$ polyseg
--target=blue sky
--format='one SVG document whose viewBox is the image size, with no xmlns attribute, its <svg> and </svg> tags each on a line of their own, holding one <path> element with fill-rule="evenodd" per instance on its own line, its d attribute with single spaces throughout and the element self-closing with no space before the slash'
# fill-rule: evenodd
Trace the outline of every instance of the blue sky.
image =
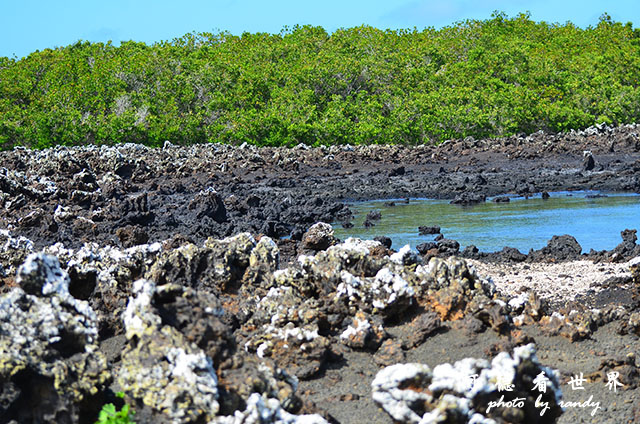
<svg viewBox="0 0 640 424">
<path fill-rule="evenodd" d="M 383 29 L 441 27 L 467 18 L 488 19 L 494 10 L 504 11 L 510 16 L 529 10 L 535 21 L 560 22 L 570 21 L 581 27 L 596 24 L 600 15 L 606 11 L 613 19 L 625 23 L 631 20 L 636 28 L 640 25 L 640 8 L 637 0 L 623 0 L 606 2 L 591 0 L 456 0 L 445 1 L 425 0 L 327 0 L 319 1 L 289 0 L 125 0 L 96 1 L 89 0 L 0 0 L 0 56 L 24 56 L 36 50 L 71 44 L 78 40 L 103 41 L 111 40 L 115 43 L 126 40 L 143 41 L 147 43 L 175 38 L 190 32 L 216 32 L 227 30 L 235 34 L 246 32 L 265 32 L 278 33 L 286 25 L 305 24 L 320 25 L 330 32 L 342 27 L 350 27 L 366 24 Z"/>
</svg>

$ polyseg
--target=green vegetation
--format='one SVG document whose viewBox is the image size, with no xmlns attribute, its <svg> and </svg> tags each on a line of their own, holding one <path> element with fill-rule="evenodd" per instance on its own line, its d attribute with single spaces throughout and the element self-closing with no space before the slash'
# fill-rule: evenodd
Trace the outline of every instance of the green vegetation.
<svg viewBox="0 0 640 424">
<path fill-rule="evenodd" d="M 136 424 L 132 420 L 130 416 L 134 414 L 134 411 L 131 411 L 129 405 L 125 404 L 120 411 L 117 411 L 115 405 L 111 403 L 105 404 L 99 414 L 98 421 L 94 424 Z M 118 392 L 116 395 L 121 398 L 125 397 L 123 392 Z"/>
<path fill-rule="evenodd" d="M 555 132 L 586 127 L 601 122 L 616 124 L 640 121 L 640 30 L 611 20 L 604 14 L 597 26 L 581 29 L 571 24 L 537 23 L 524 14 L 510 18 L 498 12 L 490 20 L 461 22 L 442 29 L 384 31 L 366 26 L 338 30 L 330 35 L 322 27 L 298 26 L 278 34 L 194 34 L 148 46 L 143 43 L 125 42 L 119 48 L 110 44 L 79 42 L 70 46 L 36 52 L 23 59 L 0 58 L 0 145 L 6 149 L 18 144 L 39 148 L 55 145 L 106 144 L 137 142 L 158 147 L 167 139 L 177 144 L 208 142 L 252 143 L 262 145 L 400 143 L 433 143 L 451 138 L 500 136 L 543 129 Z"/>
</svg>

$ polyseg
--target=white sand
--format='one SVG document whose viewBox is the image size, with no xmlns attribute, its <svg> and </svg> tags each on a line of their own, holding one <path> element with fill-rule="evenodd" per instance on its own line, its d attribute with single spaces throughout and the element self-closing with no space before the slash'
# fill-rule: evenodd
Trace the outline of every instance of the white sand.
<svg viewBox="0 0 640 424">
<path fill-rule="evenodd" d="M 535 291 L 538 296 L 545 299 L 559 301 L 574 300 L 577 295 L 585 294 L 591 290 L 596 293 L 601 290 L 600 284 L 612 277 L 630 275 L 629 266 L 631 262 L 619 263 L 599 263 L 595 264 L 590 261 L 583 260 L 561 263 L 533 263 L 499 264 L 485 263 L 474 260 L 467 260 L 468 263 L 474 266 L 480 276 L 490 277 L 500 291 L 507 296 L 514 296 L 527 288 Z"/>
</svg>

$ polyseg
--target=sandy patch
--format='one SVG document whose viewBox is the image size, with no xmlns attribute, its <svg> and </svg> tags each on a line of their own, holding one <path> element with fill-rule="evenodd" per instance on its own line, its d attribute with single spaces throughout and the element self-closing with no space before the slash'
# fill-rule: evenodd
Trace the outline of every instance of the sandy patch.
<svg viewBox="0 0 640 424">
<path fill-rule="evenodd" d="M 480 276 L 490 277 L 500 291 L 508 296 L 513 296 L 525 290 L 534 290 L 538 296 L 547 300 L 560 302 L 574 300 L 577 296 L 594 294 L 604 289 L 600 285 L 612 277 L 619 277 L 630 276 L 629 262 L 619 263 L 595 263 L 585 260 L 574 261 L 562 263 L 490 263 L 467 259 L 468 263 L 474 266 Z"/>
</svg>

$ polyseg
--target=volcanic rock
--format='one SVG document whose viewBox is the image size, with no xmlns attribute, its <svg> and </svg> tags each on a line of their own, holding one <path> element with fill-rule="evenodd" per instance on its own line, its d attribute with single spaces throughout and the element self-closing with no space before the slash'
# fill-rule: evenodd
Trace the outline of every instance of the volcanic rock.
<svg viewBox="0 0 640 424">
<path fill-rule="evenodd" d="M 54 257 L 40 253 L 30 255 L 18 271 L 18 287 L 0 297 L 0 360 L 3 365 L 0 371 L 1 390 L 0 417 L 8 422 L 74 423 L 88 420 L 104 401 L 101 395 L 112 377 L 105 357 L 98 349 L 98 332 L 96 315 L 87 302 L 75 299 L 69 293 L 69 277 L 60 267 L 58 260 Z"/>
<path fill-rule="evenodd" d="M 496 203 L 508 203 L 510 202 L 510 198 L 507 196 L 495 196 L 492 201 Z"/>
<path fill-rule="evenodd" d="M 206 217 L 213 219 L 216 223 L 221 223 L 227 221 L 227 212 L 223 201 L 217 191 L 211 187 L 196 194 L 193 200 L 188 204 L 188 209 L 195 211 L 195 215 L 196 219 L 202 219 Z"/>
<path fill-rule="evenodd" d="M 559 404 L 561 396 L 558 372 L 540 365 L 535 354 L 535 348 L 533 344 L 520 347 L 516 347 L 511 355 L 506 352 L 499 353 L 490 363 L 483 359 L 467 358 L 452 364 L 440 364 L 432 370 L 426 365 L 417 363 L 391 365 L 380 371 L 371 384 L 373 400 L 384 409 L 394 421 L 406 423 L 439 422 L 461 423 L 476 422 L 503 422 L 506 416 L 510 422 L 544 423 L 552 422 L 563 413 Z M 510 386 L 509 399 L 522 397 L 522 405 L 504 406 L 498 402 L 505 398 L 505 392 L 498 385 L 498 379 L 502 380 L 500 384 Z M 547 379 L 546 390 L 543 394 L 532 389 L 531 382 L 543 375 Z M 537 399 L 548 403 L 543 414 Z"/>
<path fill-rule="evenodd" d="M 309 228 L 302 238 L 302 247 L 306 249 L 317 251 L 324 250 L 336 242 L 333 229 L 330 224 L 319 222 Z"/>
<path fill-rule="evenodd" d="M 437 247 L 436 243 L 432 242 L 427 242 L 425 243 L 421 243 L 416 246 L 416 250 L 421 254 L 424 255 L 426 254 L 433 249 L 437 249 Z"/>
<path fill-rule="evenodd" d="M 354 349 L 369 349 L 375 351 L 388 336 L 382 325 L 381 319 L 368 317 L 363 311 L 358 311 L 355 316 L 352 323 L 340 336 L 341 342 Z"/>
<path fill-rule="evenodd" d="M 409 325 L 409 334 L 405 344 L 406 349 L 413 348 L 421 344 L 430 336 L 443 327 L 442 323 L 438 315 L 432 311 L 418 315 Z"/>
<path fill-rule="evenodd" d="M 561 236 L 553 236 L 551 240 L 549 240 L 546 246 L 539 250 L 535 251 L 532 250 L 529 254 L 529 260 L 536 261 L 557 261 L 576 260 L 581 254 L 582 248 L 573 236 L 567 235 L 563 235 Z"/>
<path fill-rule="evenodd" d="M 419 226 L 418 228 L 420 236 L 421 235 L 439 234 L 441 230 L 439 226 Z"/>
<path fill-rule="evenodd" d="M 374 362 L 381 366 L 387 366 L 398 363 L 403 362 L 405 358 L 405 354 L 402 346 L 402 342 L 396 339 L 386 339 L 382 344 L 374 355 Z"/>
<path fill-rule="evenodd" d="M 400 176 L 405 174 L 405 167 L 403 166 L 398 166 L 400 167 L 393 168 L 389 173 L 389 177 Z"/>
<path fill-rule="evenodd" d="M 131 298 L 124 315 L 125 328 L 128 342 L 122 354 L 122 362 L 117 372 L 117 380 L 123 391 L 141 407 L 149 408 L 160 420 L 168 418 L 172 421 L 189 422 L 197 422 L 203 419 L 211 420 L 219 410 L 217 378 L 212 361 L 195 344 L 191 343 L 173 326 L 164 324 L 162 318 L 154 311 L 153 306 L 156 289 L 155 284 L 147 280 L 139 280 L 135 282 L 133 290 L 135 298 Z"/>
<path fill-rule="evenodd" d="M 376 210 L 371 210 L 373 211 L 368 212 L 365 219 L 368 221 L 377 221 L 381 219 L 382 217 L 382 215 L 380 211 Z"/>
<path fill-rule="evenodd" d="M 588 377 L 590 381 L 601 381 L 605 383 L 609 381 L 608 375 L 611 373 L 617 373 L 618 382 L 623 385 L 617 388 L 624 390 L 634 389 L 640 386 L 640 367 L 636 363 L 636 356 L 635 352 L 631 352 L 622 358 L 609 358 L 602 361 L 597 371 L 589 375 Z"/>
<path fill-rule="evenodd" d="M 443 238 L 437 242 L 437 247 L 439 254 L 444 255 L 456 255 L 459 251 L 460 245 L 457 241 L 450 239 Z"/>
<path fill-rule="evenodd" d="M 585 151 L 583 157 L 582 169 L 585 171 L 590 171 L 594 169 L 595 167 L 595 161 L 593 155 L 590 151 Z"/>
<path fill-rule="evenodd" d="M 122 246 L 126 248 L 144 244 L 149 240 L 149 236 L 146 231 L 139 226 L 134 226 L 128 225 L 128 226 L 120 228 L 116 232 L 116 234 L 120 240 Z"/>
<path fill-rule="evenodd" d="M 613 250 L 610 254 L 610 258 L 614 261 L 621 262 L 640 255 L 640 246 L 636 245 L 637 239 L 637 230 L 633 229 L 633 230 L 626 229 L 621 232 L 622 242 L 617 246 Z"/>
<path fill-rule="evenodd" d="M 379 242 L 385 247 L 388 249 L 390 249 L 392 245 L 392 239 L 386 236 L 377 236 L 373 238 L 375 239 L 374 240 Z"/>
<path fill-rule="evenodd" d="M 511 262 L 522 262 L 526 260 L 527 256 L 515 248 L 509 247 L 504 247 L 498 254 L 503 260 Z"/>
<path fill-rule="evenodd" d="M 540 324 L 544 333 L 551 335 L 560 335 L 567 338 L 573 342 L 589 338 L 592 333 L 597 329 L 601 312 L 597 310 L 589 310 L 583 311 L 572 310 L 568 314 L 564 315 L 558 312 L 554 312 L 549 316 L 545 316 L 540 319 Z"/>
<path fill-rule="evenodd" d="M 466 192 L 456 196 L 450 203 L 452 204 L 465 205 L 470 205 L 474 204 L 483 203 L 487 200 L 485 195 L 468 192 Z"/>
</svg>

